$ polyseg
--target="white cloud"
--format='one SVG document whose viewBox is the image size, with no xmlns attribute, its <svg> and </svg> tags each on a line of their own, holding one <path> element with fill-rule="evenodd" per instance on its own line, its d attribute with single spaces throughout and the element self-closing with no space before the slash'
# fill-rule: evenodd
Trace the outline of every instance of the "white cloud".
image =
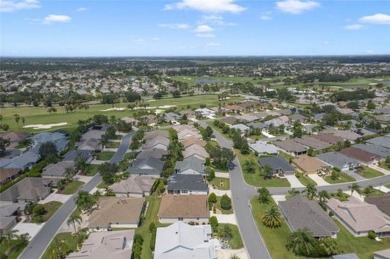
<svg viewBox="0 0 390 259">
<path fill-rule="evenodd" d="M 87 8 L 81 7 L 76 10 L 78 12 L 83 12 L 89 10 Z"/>
<path fill-rule="evenodd" d="M 220 43 L 210 42 L 211 43 L 207 43 L 205 47 L 208 48 L 212 48 L 219 47 L 222 45 Z"/>
<path fill-rule="evenodd" d="M 14 1 L 0 0 L 0 12 L 14 12 L 14 11 L 30 9 L 39 8 L 41 7 L 38 0 L 32 0 Z"/>
<path fill-rule="evenodd" d="M 375 14 L 368 16 L 361 17 L 359 20 L 359 22 L 363 23 L 378 24 L 390 24 L 390 15 L 386 14 L 378 13 L 379 14 Z"/>
<path fill-rule="evenodd" d="M 165 10 L 180 9 L 192 9 L 203 12 L 216 13 L 228 12 L 233 13 L 239 13 L 245 10 L 246 8 L 242 6 L 238 5 L 233 2 L 236 0 L 183 0 L 181 1 L 173 4 L 169 4 L 165 6 Z"/>
<path fill-rule="evenodd" d="M 198 25 L 194 31 L 198 33 L 210 33 L 214 31 L 214 28 L 213 28 L 208 25 Z"/>
<path fill-rule="evenodd" d="M 176 23 L 172 24 L 160 24 L 157 26 L 164 28 L 180 30 L 186 30 L 190 28 L 191 27 L 187 24 L 183 23 Z"/>
<path fill-rule="evenodd" d="M 195 35 L 197 36 L 195 37 L 206 38 L 212 38 L 216 36 L 212 33 L 199 33 Z"/>
<path fill-rule="evenodd" d="M 43 21 L 44 24 L 49 24 L 57 22 L 64 23 L 70 22 L 72 18 L 66 15 L 49 15 L 45 17 Z"/>
<path fill-rule="evenodd" d="M 344 29 L 351 30 L 359 30 L 363 28 L 363 25 L 359 24 L 354 24 L 350 25 L 344 26 Z"/>
<path fill-rule="evenodd" d="M 222 16 L 218 15 L 205 15 L 203 16 L 202 16 L 200 21 L 199 22 L 200 24 L 207 23 L 214 25 L 223 26 L 232 26 L 236 25 L 235 23 L 227 22 L 226 22 Z"/>
<path fill-rule="evenodd" d="M 138 44 L 143 43 L 146 41 L 142 38 L 137 38 L 139 39 L 135 39 L 134 42 Z"/>
<path fill-rule="evenodd" d="M 294 14 L 299 14 L 305 11 L 308 11 L 321 5 L 317 2 L 313 1 L 311 1 L 289 0 L 278 2 L 276 4 L 276 8 L 283 12 Z"/>
<path fill-rule="evenodd" d="M 157 41 L 161 40 L 160 39 L 160 37 L 153 37 L 152 40 Z"/>
<path fill-rule="evenodd" d="M 271 14 L 273 13 L 269 11 L 267 12 L 262 12 L 260 15 L 260 19 L 266 21 L 266 20 L 270 20 L 271 18 Z"/>
</svg>

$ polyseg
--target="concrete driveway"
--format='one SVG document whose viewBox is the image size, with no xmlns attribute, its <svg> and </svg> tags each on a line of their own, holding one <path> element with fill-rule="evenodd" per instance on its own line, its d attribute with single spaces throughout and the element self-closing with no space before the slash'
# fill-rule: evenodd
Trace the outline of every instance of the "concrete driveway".
<svg viewBox="0 0 390 259">
<path fill-rule="evenodd" d="M 43 200 L 38 201 L 38 204 L 44 204 L 53 201 L 57 201 L 63 203 L 64 203 L 70 199 L 72 195 L 68 195 L 53 193 L 52 193 Z"/>
<path fill-rule="evenodd" d="M 17 230 L 20 232 L 17 234 L 22 234 L 27 233 L 31 236 L 30 240 L 41 230 L 45 223 L 38 224 L 32 223 L 27 223 L 19 222 L 18 225 L 17 223 L 13 229 L 13 230 Z"/>
<path fill-rule="evenodd" d="M 285 175 L 285 177 L 289 182 L 291 186 L 291 188 L 296 188 L 305 187 L 297 178 L 295 175 Z"/>
<path fill-rule="evenodd" d="M 210 216 L 214 216 L 218 219 L 218 223 L 227 223 L 231 224 L 238 225 L 237 222 L 236 216 L 233 212 L 233 214 L 216 214 L 211 211 L 210 214 Z"/>
<path fill-rule="evenodd" d="M 316 182 L 318 186 L 320 186 L 331 185 L 327 182 L 321 177 L 316 174 L 308 174 L 309 177 Z"/>
</svg>

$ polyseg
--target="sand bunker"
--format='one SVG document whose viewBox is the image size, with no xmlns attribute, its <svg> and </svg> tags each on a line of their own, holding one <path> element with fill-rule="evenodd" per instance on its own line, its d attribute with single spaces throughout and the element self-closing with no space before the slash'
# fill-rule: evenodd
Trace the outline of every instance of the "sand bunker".
<svg viewBox="0 0 390 259">
<path fill-rule="evenodd" d="M 173 108 L 171 107 L 176 107 L 176 105 L 165 105 L 161 106 L 157 106 L 157 108 L 164 109 Z"/>
<path fill-rule="evenodd" d="M 66 125 L 69 123 L 65 122 L 60 122 L 62 123 L 50 124 L 33 124 L 24 126 L 23 128 L 42 129 L 49 129 L 53 127 L 57 127 Z"/>
<path fill-rule="evenodd" d="M 107 111 L 123 111 L 127 108 L 108 108 L 110 109 L 100 110 L 104 112 Z"/>
</svg>

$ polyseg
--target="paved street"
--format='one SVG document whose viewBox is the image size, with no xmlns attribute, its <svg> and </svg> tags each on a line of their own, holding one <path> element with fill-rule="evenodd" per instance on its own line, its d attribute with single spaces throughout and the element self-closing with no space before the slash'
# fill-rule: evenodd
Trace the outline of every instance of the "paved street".
<svg viewBox="0 0 390 259">
<path fill-rule="evenodd" d="M 39 259 L 56 234 L 59 229 L 76 207 L 74 200 L 78 194 L 76 193 L 65 203 L 61 206 L 51 218 L 47 221 L 43 227 L 39 232 L 31 241 L 19 258 L 22 259 Z M 124 136 L 116 154 L 112 158 L 110 161 L 112 163 L 118 163 L 122 159 L 128 148 L 131 140 L 131 136 L 135 133 L 133 132 Z M 100 174 L 97 174 L 86 184 L 80 189 L 88 192 L 100 183 L 101 179 Z"/>
</svg>

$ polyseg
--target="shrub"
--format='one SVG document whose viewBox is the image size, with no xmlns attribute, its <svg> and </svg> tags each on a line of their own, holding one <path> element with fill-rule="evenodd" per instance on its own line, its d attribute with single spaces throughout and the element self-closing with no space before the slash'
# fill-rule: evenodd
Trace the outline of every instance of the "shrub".
<svg viewBox="0 0 390 259">
<path fill-rule="evenodd" d="M 211 225 L 212 231 L 213 233 L 217 232 L 218 228 L 218 219 L 214 216 L 212 216 L 211 218 L 210 216 L 209 223 Z"/>
<path fill-rule="evenodd" d="M 33 214 L 39 216 L 43 215 L 47 212 L 46 211 L 45 207 L 41 204 L 37 204 L 33 209 Z"/>
<path fill-rule="evenodd" d="M 376 240 L 374 239 L 378 236 L 377 235 L 374 231 L 370 230 L 368 233 L 368 238 L 373 239 L 371 240 Z"/>
<path fill-rule="evenodd" d="M 210 194 L 208 199 L 209 203 L 213 204 L 217 202 L 217 197 L 215 193 L 212 193 Z"/>
<path fill-rule="evenodd" d="M 221 204 L 221 208 L 225 210 L 230 210 L 232 206 L 231 204 L 231 200 L 230 197 L 225 194 L 226 195 L 223 195 L 220 202 Z"/>
</svg>

